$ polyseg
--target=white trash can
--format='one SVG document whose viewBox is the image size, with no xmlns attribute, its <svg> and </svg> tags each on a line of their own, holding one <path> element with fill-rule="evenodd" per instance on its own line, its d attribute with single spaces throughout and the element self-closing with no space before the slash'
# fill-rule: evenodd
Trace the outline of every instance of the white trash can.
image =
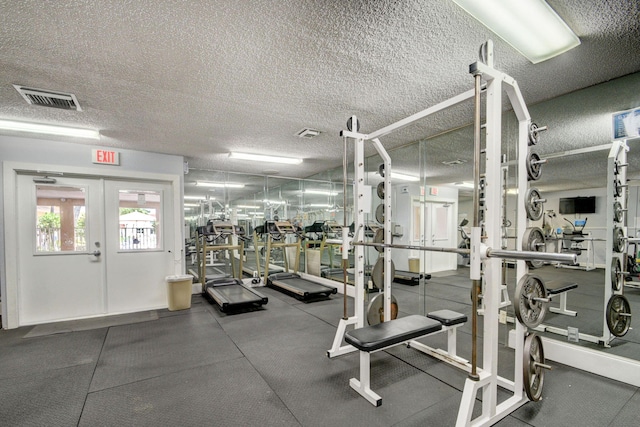
<svg viewBox="0 0 640 427">
<path fill-rule="evenodd" d="M 172 275 L 165 278 L 168 288 L 168 307 L 169 311 L 183 310 L 191 308 L 191 300 L 193 276 L 189 275 Z"/>
</svg>

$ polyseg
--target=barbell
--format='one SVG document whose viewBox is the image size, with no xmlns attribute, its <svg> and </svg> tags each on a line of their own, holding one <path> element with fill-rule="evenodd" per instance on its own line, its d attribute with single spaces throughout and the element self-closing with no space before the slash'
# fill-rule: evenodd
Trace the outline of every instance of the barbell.
<svg viewBox="0 0 640 427">
<path fill-rule="evenodd" d="M 486 258 L 517 259 L 515 260 L 536 260 L 575 265 L 577 262 L 577 254 L 570 254 L 546 252 L 528 251 L 502 250 L 497 250 L 481 245 L 481 257 Z M 437 247 L 429 246 L 376 243 L 359 241 L 357 242 L 351 242 L 351 245 L 358 246 L 414 250 L 436 252 L 454 253 L 464 255 L 470 254 L 472 250 L 465 248 Z"/>
</svg>

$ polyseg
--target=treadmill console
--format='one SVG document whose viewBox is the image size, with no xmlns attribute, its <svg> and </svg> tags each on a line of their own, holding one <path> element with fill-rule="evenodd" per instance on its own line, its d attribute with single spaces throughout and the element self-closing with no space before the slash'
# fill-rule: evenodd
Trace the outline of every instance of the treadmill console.
<svg viewBox="0 0 640 427">
<path fill-rule="evenodd" d="M 230 223 L 213 223 L 212 226 L 212 230 L 214 234 L 219 235 L 229 235 L 234 234 L 235 230 L 234 225 Z"/>
</svg>

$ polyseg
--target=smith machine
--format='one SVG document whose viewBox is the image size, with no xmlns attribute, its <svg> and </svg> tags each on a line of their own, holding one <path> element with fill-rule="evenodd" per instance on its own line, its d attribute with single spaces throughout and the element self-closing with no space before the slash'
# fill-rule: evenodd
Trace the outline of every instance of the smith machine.
<svg viewBox="0 0 640 427">
<path fill-rule="evenodd" d="M 499 315 L 502 288 L 501 259 L 517 260 L 517 281 L 528 280 L 528 267 L 526 261 L 551 261 L 576 264 L 576 255 L 529 251 L 501 250 L 502 203 L 501 124 L 503 89 L 507 95 L 519 122 L 518 155 L 518 196 L 517 225 L 518 247 L 523 247 L 522 242 L 527 224 L 526 209 L 530 209 L 524 190 L 527 186 L 527 149 L 532 132 L 537 134 L 516 81 L 509 76 L 493 68 L 492 42 L 488 41 L 481 47 L 481 60 L 470 65 L 470 72 L 475 78 L 475 88 L 369 134 L 359 133 L 359 123 L 355 117 L 350 118 L 342 135 L 344 142 L 344 175 L 347 170 L 347 145 L 352 142 L 354 154 L 354 213 L 355 229 L 353 240 L 349 241 L 348 229 L 343 229 L 343 268 L 346 274 L 348 248 L 353 247 L 355 262 L 355 295 L 354 314 L 348 317 L 346 301 L 346 279 L 344 313 L 340 321 L 332 347 L 327 353 L 330 358 L 358 350 L 360 355 L 360 377 L 350 379 L 350 386 L 374 405 L 381 406 L 382 398 L 370 389 L 370 354 L 402 343 L 431 355 L 468 372 L 457 417 L 457 426 L 484 426 L 494 424 L 528 401 L 540 399 L 546 366 L 541 339 L 520 321 L 515 324 L 515 358 L 514 381 L 498 376 Z M 371 143 L 383 160 L 384 188 L 391 190 L 391 159 L 378 139 L 416 121 L 471 99 L 475 100 L 474 151 L 474 214 L 470 249 L 403 245 L 391 244 L 391 191 L 384 191 L 384 243 L 374 243 L 365 241 L 365 215 L 370 213 L 372 188 L 365 183 L 364 158 L 364 143 Z M 391 248 L 469 254 L 471 259 L 470 278 L 472 282 L 472 353 L 470 363 L 455 354 L 455 329 L 466 320 L 467 316 L 444 309 L 426 316 L 414 315 L 392 320 L 391 274 L 384 274 L 383 322 L 372 326 L 365 326 L 364 247 L 375 247 L 383 251 L 385 272 L 392 272 Z M 433 349 L 415 340 L 442 331 L 449 332 L 448 350 Z M 482 364 L 478 366 L 477 320 L 478 312 L 478 296 L 482 289 L 484 313 Z M 481 150 L 481 95 L 483 91 L 486 104 L 485 151 Z M 484 216 L 481 224 L 479 194 L 482 162 L 484 162 Z M 476 419 L 471 419 L 479 389 L 482 390 L 482 412 Z M 512 394 L 507 399 L 498 404 L 497 395 L 498 385 Z M 531 295 L 528 305 L 533 306 L 544 302 Z"/>
</svg>

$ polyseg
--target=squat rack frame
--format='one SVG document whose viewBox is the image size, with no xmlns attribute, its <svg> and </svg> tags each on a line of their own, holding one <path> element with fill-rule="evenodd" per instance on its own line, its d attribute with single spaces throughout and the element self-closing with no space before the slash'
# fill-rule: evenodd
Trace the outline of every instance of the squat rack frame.
<svg viewBox="0 0 640 427">
<path fill-rule="evenodd" d="M 483 296 L 484 310 L 483 355 L 482 368 L 475 372 L 475 360 L 472 361 L 471 374 L 466 380 L 455 426 L 487 426 L 498 422 L 528 401 L 524 389 L 523 358 L 526 327 L 516 321 L 514 382 L 498 375 L 499 315 L 501 292 L 501 263 L 499 259 L 513 255 L 515 251 L 493 251 L 489 248 L 501 248 L 501 219 L 503 200 L 501 193 L 501 148 L 502 90 L 506 93 L 519 123 L 517 148 L 518 156 L 518 205 L 516 217 L 518 228 L 518 247 L 522 247 L 522 236 L 526 228 L 525 191 L 527 187 L 526 157 L 531 118 L 517 83 L 513 78 L 493 68 L 492 42 L 488 41 L 483 47 L 486 61 L 470 64 L 469 70 L 476 80 L 477 87 L 369 134 L 359 133 L 355 115 L 350 119 L 351 129 L 340 132 L 346 143 L 350 138 L 354 143 L 354 242 L 364 242 L 364 215 L 370 212 L 371 186 L 365 184 L 364 157 L 364 143 L 370 142 L 384 161 L 385 211 L 384 220 L 385 242 L 391 242 L 391 160 L 379 139 L 416 121 L 474 98 L 477 106 L 481 91 L 485 93 L 486 115 L 484 160 L 485 164 L 485 206 L 484 237 L 478 224 L 472 229 L 470 278 L 476 283 L 483 280 L 485 284 Z M 355 257 L 355 294 L 354 315 L 349 317 L 345 314 L 338 326 L 332 347 L 327 353 L 329 358 L 356 351 L 352 345 L 342 345 L 344 334 L 348 327 L 364 328 L 364 244 L 349 244 L 348 233 L 343 232 L 343 255 L 352 246 Z M 384 319 L 391 319 L 391 276 L 384 274 Z M 523 253 L 517 258 L 517 278 L 518 282 L 528 271 L 524 255 L 532 255 Z M 482 413 L 476 419 L 471 419 L 477 394 L 482 389 Z M 384 271 L 390 271 L 392 245 L 384 244 Z M 510 397 L 498 404 L 497 397 L 498 385 L 513 393 Z M 477 108 L 475 119 L 477 146 L 479 142 L 480 114 Z M 478 188 L 479 159 L 475 161 L 474 170 L 476 192 Z M 475 303 L 473 316 L 478 315 Z M 560 263 L 566 260 L 556 255 Z M 553 254 L 537 253 L 541 256 Z M 482 79 L 486 84 L 480 85 Z"/>
</svg>

